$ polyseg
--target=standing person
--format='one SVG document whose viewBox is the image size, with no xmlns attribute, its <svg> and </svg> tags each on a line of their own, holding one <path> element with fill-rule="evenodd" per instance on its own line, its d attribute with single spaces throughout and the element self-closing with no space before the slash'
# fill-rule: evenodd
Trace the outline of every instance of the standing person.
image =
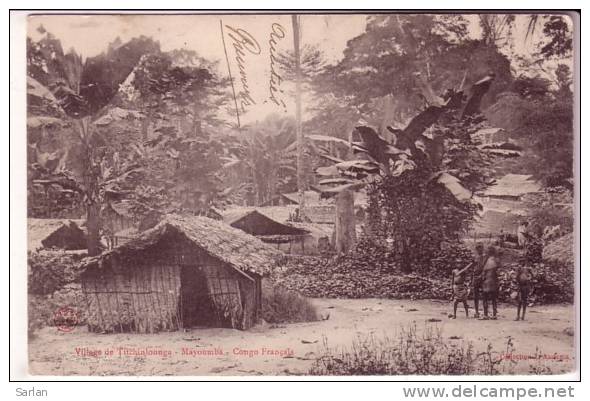
<svg viewBox="0 0 590 401">
<path fill-rule="evenodd" d="M 520 265 L 517 269 L 515 273 L 515 277 L 518 288 L 517 301 L 518 301 L 517 308 L 517 316 L 515 321 L 523 320 L 524 322 L 525 318 L 526 309 L 528 302 L 528 297 L 531 290 L 532 272 L 530 267 L 526 265 Z M 522 315 L 520 314 L 522 309 Z"/>
<path fill-rule="evenodd" d="M 467 319 L 469 317 L 468 310 L 467 300 L 468 294 L 468 288 L 466 278 L 466 271 L 475 263 L 470 263 L 465 267 L 461 270 L 455 268 L 452 272 L 452 279 L 453 305 L 453 314 L 452 318 L 456 319 L 457 308 L 459 303 L 463 303 L 464 308 Z"/>
<path fill-rule="evenodd" d="M 480 318 L 479 309 L 479 302 L 482 298 L 482 274 L 483 268 L 486 262 L 487 258 L 485 254 L 483 244 L 478 243 L 475 248 L 475 256 L 474 267 L 472 273 L 472 280 L 471 280 L 474 302 L 475 313 L 474 318 Z"/>
<path fill-rule="evenodd" d="M 499 258 L 495 247 L 489 245 L 488 252 L 488 256 L 482 271 L 482 281 L 483 301 L 484 315 L 483 319 L 486 320 L 490 318 L 488 313 L 489 309 L 489 304 L 491 301 L 492 307 L 492 320 L 497 320 L 497 308 L 498 282 L 497 271 L 500 266 Z"/>
<path fill-rule="evenodd" d="M 526 221 L 521 221 L 517 229 L 518 246 L 524 249 L 527 243 L 528 237 L 528 222 Z"/>
</svg>

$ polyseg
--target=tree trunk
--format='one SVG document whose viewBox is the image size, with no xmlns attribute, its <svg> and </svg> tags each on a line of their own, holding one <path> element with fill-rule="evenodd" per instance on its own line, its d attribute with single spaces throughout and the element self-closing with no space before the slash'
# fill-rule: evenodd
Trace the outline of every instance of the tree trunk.
<svg viewBox="0 0 590 401">
<path fill-rule="evenodd" d="M 295 97 L 296 112 L 295 114 L 296 122 L 297 154 L 297 180 L 299 209 L 299 216 L 302 222 L 304 221 L 305 209 L 305 189 L 304 163 L 303 136 L 301 118 L 301 78 L 300 55 L 300 36 L 299 15 L 292 15 L 292 21 L 294 40 L 295 73 L 296 77 L 295 81 L 296 85 L 295 91 L 296 99 Z"/>
<path fill-rule="evenodd" d="M 407 244 L 404 240 L 401 244 L 402 248 L 400 252 L 400 260 L 399 258 L 400 265 L 402 272 L 407 273 L 411 273 L 412 271 L 412 263 L 410 249 L 409 244 Z"/>
<path fill-rule="evenodd" d="M 90 134 L 89 118 L 81 119 L 79 127 L 83 145 L 86 156 L 83 161 L 83 181 L 85 189 L 87 220 L 86 224 L 87 232 L 87 248 L 89 256 L 94 256 L 100 254 L 100 209 L 99 186 L 98 180 L 100 173 L 100 166 L 95 163 L 93 155 L 93 150 L 89 143 Z"/>
<path fill-rule="evenodd" d="M 88 235 L 87 236 L 87 248 L 89 256 L 94 256 L 100 254 L 100 246 L 99 248 L 100 240 L 100 215 L 99 217 L 100 209 L 100 204 L 94 202 L 87 204 L 87 217 L 86 226 Z"/>
<path fill-rule="evenodd" d="M 337 255 L 342 255 L 353 249 L 356 239 L 356 229 L 354 209 L 354 193 L 349 190 L 345 190 L 336 195 L 336 210 L 335 233 L 334 245 Z"/>
</svg>

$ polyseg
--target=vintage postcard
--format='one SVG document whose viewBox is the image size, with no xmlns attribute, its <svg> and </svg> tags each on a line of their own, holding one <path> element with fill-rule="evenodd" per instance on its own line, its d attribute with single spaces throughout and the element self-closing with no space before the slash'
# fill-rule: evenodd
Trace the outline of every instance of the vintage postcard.
<svg viewBox="0 0 590 401">
<path fill-rule="evenodd" d="M 441 13 L 392 13 L 237 12 L 215 13 L 27 13 L 22 62 L 26 84 L 26 132 L 10 134 L 26 138 L 27 231 L 28 373 L 34 376 L 319 376 L 544 375 L 574 374 L 578 369 L 577 258 L 575 143 L 578 139 L 577 112 L 576 15 L 568 12 L 518 13 L 497 12 Z"/>
</svg>

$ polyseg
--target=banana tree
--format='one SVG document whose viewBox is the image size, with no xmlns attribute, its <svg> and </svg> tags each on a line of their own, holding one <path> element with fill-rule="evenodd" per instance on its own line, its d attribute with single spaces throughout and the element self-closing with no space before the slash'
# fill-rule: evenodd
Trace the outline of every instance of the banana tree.
<svg viewBox="0 0 590 401">
<path fill-rule="evenodd" d="M 322 179 L 318 182 L 325 196 L 337 196 L 336 239 L 335 245 L 338 252 L 342 253 L 351 249 L 350 236 L 338 233 L 340 229 L 349 232 L 354 225 L 354 206 L 351 192 L 359 189 L 370 183 L 378 181 L 383 177 L 392 176 L 400 176 L 410 170 L 427 168 L 432 171 L 431 180 L 435 183 L 444 186 L 458 201 L 467 202 L 472 201 L 472 193 L 463 186 L 460 179 L 454 176 L 452 171 L 445 171 L 443 160 L 445 152 L 445 137 L 427 132 L 445 113 L 456 113 L 462 110 L 463 117 L 473 116 L 478 111 L 481 99 L 489 87 L 494 75 L 490 75 L 472 86 L 470 95 L 464 107 L 465 96 L 462 89 L 456 90 L 449 90 L 441 96 L 435 95 L 429 85 L 420 75 L 416 73 L 427 107 L 413 118 L 404 129 L 387 126 L 387 131 L 381 134 L 369 126 L 361 125 L 356 127 L 354 134 L 360 140 L 347 142 L 341 139 L 323 136 L 310 136 L 316 142 L 325 142 L 330 141 L 350 149 L 348 161 L 323 152 L 322 156 L 331 163 L 315 170 Z"/>
<path fill-rule="evenodd" d="M 88 253 L 92 255 L 99 253 L 100 229 L 100 215 L 101 205 L 108 200 L 124 196 L 129 186 L 129 181 L 137 181 L 143 173 L 143 167 L 136 158 L 123 156 L 120 151 L 106 151 L 105 131 L 114 121 L 127 121 L 140 117 L 136 111 L 104 108 L 94 115 L 89 115 L 83 98 L 61 86 L 52 92 L 37 81 L 29 77 L 28 95 L 29 103 L 50 102 L 48 110 L 57 110 L 60 117 L 36 116 L 29 117 L 29 130 L 33 130 L 40 120 L 42 130 L 41 137 L 28 145 L 33 151 L 29 160 L 30 167 L 36 172 L 32 179 L 32 184 L 46 188 L 50 186 L 64 194 L 77 193 L 85 206 L 86 211 L 88 236 Z M 47 152 L 40 149 L 40 144 L 46 135 L 59 135 L 61 146 L 55 152 Z M 60 128 L 49 133 L 46 129 L 48 123 L 59 124 Z M 53 99 L 48 94 L 54 95 Z"/>
<path fill-rule="evenodd" d="M 129 46 L 113 48 L 107 52 L 82 62 L 81 57 L 72 52 L 64 54 L 60 41 L 48 33 L 45 37 L 37 42 L 27 40 L 27 92 L 29 129 L 29 143 L 35 146 L 36 142 L 31 134 L 37 125 L 45 135 L 49 134 L 61 137 L 60 162 L 50 162 L 56 158 L 55 154 L 43 156 L 43 151 L 38 148 L 35 152 L 42 154 L 36 160 L 45 170 L 43 179 L 51 185 L 79 193 L 86 209 L 88 237 L 88 254 L 93 255 L 99 253 L 100 211 L 101 197 L 105 187 L 112 184 L 112 180 L 117 178 L 110 176 L 101 176 L 101 167 L 107 154 L 104 136 L 94 123 L 108 113 L 112 106 L 120 85 L 127 77 L 138 60 L 139 55 L 129 51 Z M 45 131 L 48 122 L 55 125 L 56 121 L 50 119 L 59 119 L 60 129 L 53 131 Z M 125 174 L 136 167 L 129 166 L 130 170 L 121 172 Z M 39 180 L 35 184 L 42 185 Z"/>
</svg>

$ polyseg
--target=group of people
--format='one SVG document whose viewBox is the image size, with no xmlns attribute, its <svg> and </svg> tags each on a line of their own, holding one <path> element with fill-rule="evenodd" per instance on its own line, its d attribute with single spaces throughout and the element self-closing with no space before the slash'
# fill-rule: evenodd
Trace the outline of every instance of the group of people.
<svg viewBox="0 0 590 401">
<path fill-rule="evenodd" d="M 498 271 L 501 267 L 500 255 L 494 246 L 489 246 L 486 253 L 483 244 L 476 244 L 474 261 L 461 270 L 455 268 L 452 273 L 453 313 L 451 318 L 456 319 L 457 309 L 460 302 L 464 305 L 466 317 L 469 317 L 469 309 L 467 301 L 470 291 L 473 295 L 475 312 L 475 318 L 484 320 L 497 320 L 497 303 L 499 286 L 498 277 Z M 524 320 L 529 296 L 531 289 L 532 274 L 530 268 L 520 265 L 514 275 L 518 287 L 517 300 L 517 316 L 515 320 Z M 480 300 L 483 304 L 483 316 L 480 316 L 479 310 Z M 471 268 L 471 280 L 468 280 L 467 273 Z M 491 305 L 491 316 L 489 314 Z"/>
</svg>

